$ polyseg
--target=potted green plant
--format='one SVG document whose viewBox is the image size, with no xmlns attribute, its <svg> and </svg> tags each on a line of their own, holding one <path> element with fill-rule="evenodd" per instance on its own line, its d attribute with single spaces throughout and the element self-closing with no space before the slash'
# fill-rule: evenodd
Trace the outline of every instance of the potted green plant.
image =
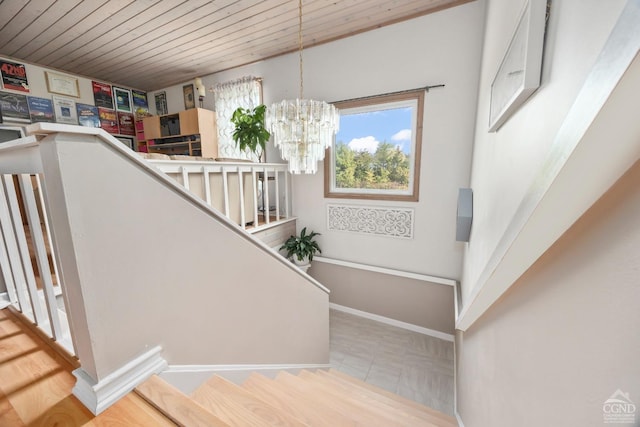
<svg viewBox="0 0 640 427">
<path fill-rule="evenodd" d="M 292 259 L 298 265 L 304 265 L 308 264 L 312 261 L 314 254 L 322 252 L 317 242 L 314 238 L 321 234 L 312 231 L 308 234 L 305 226 L 298 237 L 293 235 L 288 238 L 281 247 L 280 250 L 286 250 L 286 257 Z"/>
<path fill-rule="evenodd" d="M 247 109 L 240 107 L 233 112 L 231 119 L 232 124 L 235 126 L 232 136 L 238 147 L 243 152 L 249 150 L 260 158 L 261 154 L 265 151 L 266 142 L 270 139 L 270 134 L 265 127 L 265 118 L 266 106 L 262 104 L 252 109 Z"/>
</svg>

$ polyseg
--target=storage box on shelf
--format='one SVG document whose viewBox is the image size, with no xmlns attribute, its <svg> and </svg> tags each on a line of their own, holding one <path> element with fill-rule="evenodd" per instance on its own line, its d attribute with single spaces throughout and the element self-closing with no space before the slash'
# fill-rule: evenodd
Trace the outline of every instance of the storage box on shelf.
<svg viewBox="0 0 640 427">
<path fill-rule="evenodd" d="M 142 124 L 143 130 L 143 139 L 138 139 L 138 152 L 160 153 L 172 155 L 184 155 L 214 158 L 218 157 L 218 148 L 216 132 L 215 112 L 200 108 L 195 108 L 173 114 L 145 117 Z"/>
<path fill-rule="evenodd" d="M 135 151 L 140 151 L 141 146 L 141 142 L 146 140 L 144 131 L 144 127 L 143 118 L 139 117 L 141 118 L 136 118 L 135 123 L 135 134 L 136 142 L 134 146 Z M 144 151 L 145 153 L 146 151 L 146 146 L 145 144 Z"/>
</svg>

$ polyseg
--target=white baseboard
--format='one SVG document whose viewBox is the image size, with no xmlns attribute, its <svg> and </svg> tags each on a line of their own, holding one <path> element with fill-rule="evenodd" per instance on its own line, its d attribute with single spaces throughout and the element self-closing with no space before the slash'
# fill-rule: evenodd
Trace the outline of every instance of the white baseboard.
<svg viewBox="0 0 640 427">
<path fill-rule="evenodd" d="M 73 375 L 78 379 L 72 391 L 75 396 L 96 416 L 128 393 L 152 375 L 159 373 L 166 368 L 167 362 L 160 357 L 161 347 L 155 347 L 120 368 L 97 382 L 81 368 L 74 370 Z"/>
<path fill-rule="evenodd" d="M 252 365 L 171 365 L 159 375 L 166 381 L 187 395 L 191 394 L 198 387 L 214 375 L 218 375 L 228 380 L 237 384 L 241 384 L 251 373 L 255 372 L 273 378 L 279 371 L 286 371 L 293 374 L 297 374 L 300 370 L 307 369 L 327 369 L 331 368 L 331 364 L 274 364 L 270 365 L 260 364 Z"/>
<path fill-rule="evenodd" d="M 408 330 L 430 336 L 452 342 L 454 341 L 454 335 L 438 331 L 412 324 L 371 313 L 343 306 L 333 303 L 329 303 L 330 308 L 350 314 L 365 318 Z"/>
<path fill-rule="evenodd" d="M 463 421 L 462 420 L 458 412 L 456 410 L 455 415 L 455 417 L 458 423 L 458 427 L 464 427 Z"/>
<path fill-rule="evenodd" d="M 250 365 L 169 365 L 163 373 L 180 372 L 205 372 L 203 371 L 214 373 L 224 371 L 244 371 L 267 370 L 305 369 L 329 368 L 331 364 L 252 364 Z"/>
</svg>

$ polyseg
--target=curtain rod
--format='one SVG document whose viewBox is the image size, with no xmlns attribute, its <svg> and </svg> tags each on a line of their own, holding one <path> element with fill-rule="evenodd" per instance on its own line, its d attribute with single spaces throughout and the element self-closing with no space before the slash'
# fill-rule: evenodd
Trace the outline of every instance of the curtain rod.
<svg viewBox="0 0 640 427">
<path fill-rule="evenodd" d="M 407 93 L 416 91 L 420 90 L 424 90 L 428 93 L 430 89 L 441 88 L 445 87 L 445 84 L 438 84 L 436 85 L 430 85 L 422 87 L 393 92 L 390 92 L 381 94 L 373 95 L 362 97 L 354 98 L 331 102 L 333 103 L 346 102 L 358 100 L 364 100 L 374 98 L 391 95 L 395 95 Z"/>
</svg>

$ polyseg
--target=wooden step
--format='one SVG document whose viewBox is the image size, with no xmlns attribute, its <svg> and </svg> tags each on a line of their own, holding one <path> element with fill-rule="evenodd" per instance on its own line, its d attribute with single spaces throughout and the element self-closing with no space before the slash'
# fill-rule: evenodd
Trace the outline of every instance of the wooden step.
<svg viewBox="0 0 640 427">
<path fill-rule="evenodd" d="M 275 408 L 239 386 L 219 376 L 215 375 L 197 389 L 191 395 L 193 399 L 229 425 L 242 427 L 249 426 L 304 426 L 306 425 L 285 412 Z"/>
<path fill-rule="evenodd" d="M 290 414 L 310 426 L 354 426 L 359 425 L 351 419 L 345 414 L 340 413 L 332 407 L 325 407 L 317 403 L 315 399 L 309 399 L 296 391 L 282 386 L 278 384 L 274 381 L 260 374 L 254 373 L 242 384 L 242 388 L 249 391 L 259 398 L 273 406 L 285 412 Z"/>
<path fill-rule="evenodd" d="M 416 402 L 398 395 L 355 378 L 348 375 L 335 369 L 331 369 L 328 371 L 323 371 L 322 375 L 326 374 L 368 390 L 373 391 L 394 401 L 411 407 L 428 415 L 432 416 L 440 422 L 439 427 L 458 427 L 457 419 L 434 409 L 427 407 Z"/>
<path fill-rule="evenodd" d="M 415 419 L 419 420 L 420 425 L 427 426 L 440 427 L 443 421 L 440 417 L 428 412 L 418 409 L 411 405 L 407 405 L 370 389 L 362 387 L 354 382 L 346 381 L 323 370 L 319 370 L 314 373 L 306 372 L 301 372 L 300 376 L 304 378 L 310 378 L 312 374 L 315 381 L 322 382 L 330 386 L 343 391 L 362 402 L 372 405 L 376 405 L 390 412 L 396 412 Z"/>
<path fill-rule="evenodd" d="M 198 427 L 229 427 L 229 425 L 213 414 L 189 397 L 185 395 L 179 390 L 169 384 L 156 375 L 154 375 L 143 383 L 136 387 L 135 392 L 141 396 L 148 402 L 164 414 L 179 426 Z"/>
<path fill-rule="evenodd" d="M 336 409 L 340 412 L 346 414 L 357 423 L 361 425 L 374 426 L 378 425 L 385 426 L 404 426 L 411 427 L 419 425 L 420 420 L 416 418 L 403 416 L 403 414 L 385 410 L 377 405 L 369 405 L 354 398 L 340 389 L 312 379 L 306 379 L 299 376 L 296 376 L 284 371 L 277 374 L 276 381 L 293 389 L 310 398 L 313 398 L 318 404 Z"/>
</svg>

